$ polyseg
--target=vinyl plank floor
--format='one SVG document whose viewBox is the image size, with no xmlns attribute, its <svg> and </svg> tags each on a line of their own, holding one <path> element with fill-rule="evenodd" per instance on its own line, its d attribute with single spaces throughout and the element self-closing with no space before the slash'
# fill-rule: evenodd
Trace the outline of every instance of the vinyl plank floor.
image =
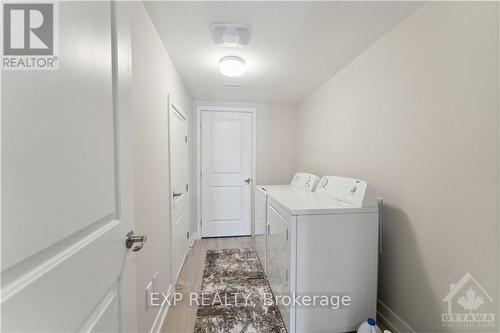
<svg viewBox="0 0 500 333">
<path fill-rule="evenodd" d="M 224 238 L 211 238 L 196 240 L 193 246 L 187 256 L 175 288 L 176 292 L 182 293 L 183 297 L 181 302 L 179 302 L 175 305 L 170 306 L 165 320 L 161 330 L 162 333 L 192 333 L 194 329 L 197 309 L 196 305 L 190 306 L 189 301 L 190 292 L 197 293 L 201 292 L 201 285 L 205 263 L 206 251 L 214 249 L 235 248 L 247 248 L 252 247 L 252 237 L 226 237 Z"/>
</svg>

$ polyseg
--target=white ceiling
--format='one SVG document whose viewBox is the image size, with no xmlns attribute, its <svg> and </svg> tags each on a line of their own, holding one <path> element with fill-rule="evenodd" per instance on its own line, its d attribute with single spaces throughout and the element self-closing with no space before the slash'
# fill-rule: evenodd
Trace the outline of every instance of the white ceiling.
<svg viewBox="0 0 500 333">
<path fill-rule="evenodd" d="M 416 2 L 213 2 L 185 2 L 147 1 L 145 5 L 173 61 L 194 99 L 206 100 L 260 102 L 279 102 L 296 103 L 323 83 L 371 45 L 383 35 L 422 5 Z M 213 22 L 243 23 L 251 26 L 251 39 L 248 46 L 240 48 L 226 48 L 215 45 L 209 32 Z M 244 58 L 247 64 L 247 73 L 239 78 L 227 78 L 218 72 L 218 60 L 225 55 L 236 55 Z M 220 87 L 224 83 L 241 83 L 246 86 L 242 89 Z"/>
</svg>

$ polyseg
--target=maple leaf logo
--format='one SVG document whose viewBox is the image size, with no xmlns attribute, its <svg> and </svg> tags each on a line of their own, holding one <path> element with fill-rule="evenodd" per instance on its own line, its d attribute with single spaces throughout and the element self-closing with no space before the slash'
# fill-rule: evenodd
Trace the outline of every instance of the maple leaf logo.
<svg viewBox="0 0 500 333">
<path fill-rule="evenodd" d="M 465 294 L 465 298 L 464 296 L 460 296 L 457 302 L 460 306 L 461 305 L 464 309 L 469 311 L 469 313 L 472 313 L 472 310 L 477 310 L 484 302 L 483 297 L 477 296 L 476 297 L 476 292 L 470 288 L 469 288 L 467 292 Z"/>
</svg>

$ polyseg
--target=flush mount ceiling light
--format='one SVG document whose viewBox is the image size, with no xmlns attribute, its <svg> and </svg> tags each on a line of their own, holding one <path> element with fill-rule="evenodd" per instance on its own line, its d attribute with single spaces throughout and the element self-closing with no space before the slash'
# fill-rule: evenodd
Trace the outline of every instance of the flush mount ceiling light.
<svg viewBox="0 0 500 333">
<path fill-rule="evenodd" d="M 222 74 L 229 77 L 238 77 L 243 75 L 246 71 L 245 66 L 245 62 L 242 58 L 235 56 L 226 56 L 221 58 L 219 62 L 219 69 Z"/>
</svg>

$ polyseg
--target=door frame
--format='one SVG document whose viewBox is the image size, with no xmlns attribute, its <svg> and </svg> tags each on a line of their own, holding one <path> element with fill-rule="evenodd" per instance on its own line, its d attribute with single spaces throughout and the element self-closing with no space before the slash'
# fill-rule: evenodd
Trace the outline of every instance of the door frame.
<svg viewBox="0 0 500 333">
<path fill-rule="evenodd" d="M 196 238 L 201 240 L 202 234 L 202 195 L 201 172 L 201 122 L 202 124 L 201 118 L 202 112 L 212 111 L 219 112 L 230 112 L 251 113 L 252 127 L 251 131 L 252 135 L 251 142 L 252 146 L 251 151 L 251 213 L 251 235 L 254 236 L 254 187 L 256 175 L 256 138 L 257 134 L 256 127 L 256 108 L 246 107 L 216 106 L 197 106 L 195 113 L 195 124 L 196 146 L 196 171 L 195 175 L 196 183 L 196 224 L 197 228 L 196 233 Z"/>
<path fill-rule="evenodd" d="M 191 239 L 186 239 L 186 252 L 183 258 L 179 269 L 174 267 L 174 222 L 173 209 L 172 166 L 172 160 L 170 136 L 171 132 L 170 128 L 171 122 L 171 112 L 177 112 L 185 119 L 187 128 L 185 129 L 189 131 L 188 115 L 173 103 L 169 94 L 167 94 L 167 112 L 168 134 L 168 164 L 169 170 L 168 174 L 169 188 L 169 197 L 170 239 L 170 263 L 171 279 L 173 287 L 176 284 L 188 253 L 189 241 Z M 188 187 L 186 195 L 187 205 L 186 203 L 187 222 L 189 224 L 191 215 L 190 210 L 190 194 L 189 188 L 191 188 L 189 171 L 188 169 L 186 180 Z M 188 139 L 186 145 L 186 152 L 187 162 L 186 164 L 189 168 L 189 137 L 187 132 Z M 188 231 L 189 233 L 189 226 L 188 224 Z"/>
</svg>

